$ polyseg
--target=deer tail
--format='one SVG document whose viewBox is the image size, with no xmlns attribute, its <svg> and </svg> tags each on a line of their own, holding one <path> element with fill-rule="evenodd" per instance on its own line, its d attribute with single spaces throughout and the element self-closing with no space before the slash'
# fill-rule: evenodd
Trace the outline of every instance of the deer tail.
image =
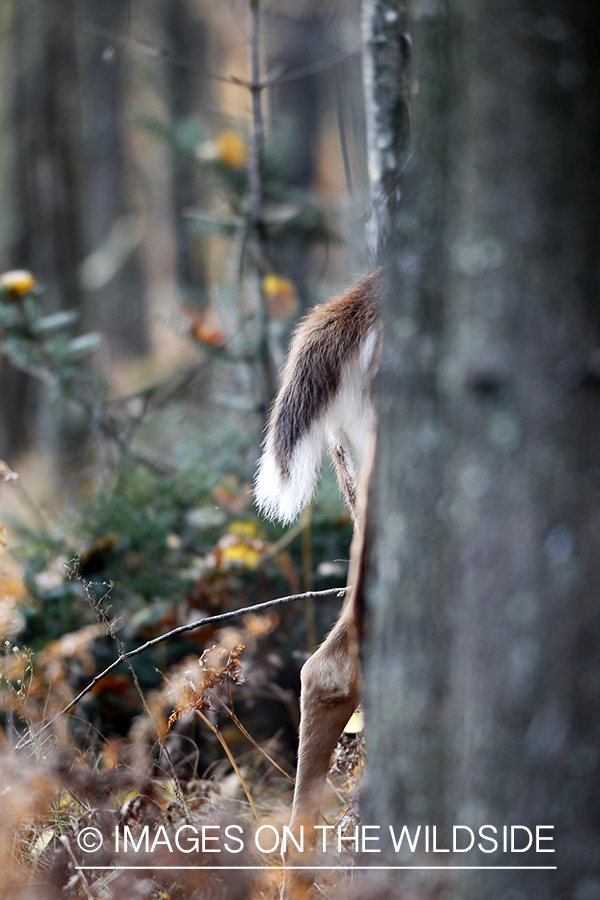
<svg viewBox="0 0 600 900">
<path fill-rule="evenodd" d="M 379 272 L 362 279 L 354 288 L 311 311 L 294 336 L 283 374 L 282 384 L 271 414 L 255 481 L 255 499 L 258 507 L 267 517 L 290 523 L 313 496 L 326 447 L 330 450 L 337 476 L 349 506 L 353 510 L 357 478 L 374 418 L 370 394 L 370 384 L 379 335 L 377 305 Z"/>
</svg>

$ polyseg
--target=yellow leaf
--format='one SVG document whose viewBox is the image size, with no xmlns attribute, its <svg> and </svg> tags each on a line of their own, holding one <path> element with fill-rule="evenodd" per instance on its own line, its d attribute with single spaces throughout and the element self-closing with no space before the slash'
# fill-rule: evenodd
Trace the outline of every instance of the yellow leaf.
<svg viewBox="0 0 600 900">
<path fill-rule="evenodd" d="M 364 714 L 362 710 L 356 710 L 353 714 L 344 729 L 344 732 L 350 734 L 358 734 L 364 729 Z"/>
<path fill-rule="evenodd" d="M 43 830 L 34 843 L 32 847 L 35 856 L 39 855 L 48 845 L 54 836 L 54 831 L 51 827 Z"/>
<path fill-rule="evenodd" d="M 0 275 L 0 288 L 4 289 L 9 295 L 18 296 L 23 296 L 31 291 L 37 282 L 34 277 L 28 270 L 11 270 Z"/>
<path fill-rule="evenodd" d="M 228 130 L 222 132 L 218 135 L 216 140 L 217 150 L 217 159 L 226 167 L 232 169 L 240 169 L 244 167 L 248 158 L 248 150 L 244 141 L 240 135 L 233 131 Z"/>
<path fill-rule="evenodd" d="M 250 569 L 256 569 L 260 565 L 261 559 L 261 554 L 252 544 L 242 540 L 221 547 L 221 559 L 224 565 L 238 565 Z"/>
<path fill-rule="evenodd" d="M 248 537 L 253 538 L 258 537 L 258 533 L 259 531 L 257 523 L 250 521 L 244 521 L 240 520 L 231 523 L 228 530 L 230 534 L 242 537 Z"/>
<path fill-rule="evenodd" d="M 272 273 L 265 276 L 262 283 L 263 291 L 266 298 L 271 317 L 281 321 L 283 321 L 291 316 L 297 305 L 296 291 L 293 282 L 288 279 Z"/>
<path fill-rule="evenodd" d="M 272 297 L 278 294 L 282 294 L 295 295 L 295 289 L 293 283 L 288 279 L 272 273 L 267 275 L 263 279 L 263 288 L 264 292 L 267 297 Z"/>
</svg>

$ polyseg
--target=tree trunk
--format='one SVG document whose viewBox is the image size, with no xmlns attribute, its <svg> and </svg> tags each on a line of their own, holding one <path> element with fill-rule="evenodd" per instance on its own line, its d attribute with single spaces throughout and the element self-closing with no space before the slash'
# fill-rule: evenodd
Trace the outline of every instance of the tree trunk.
<svg viewBox="0 0 600 900">
<path fill-rule="evenodd" d="M 81 145 L 82 129 L 75 42 L 75 12 L 73 0 L 19 0 L 14 9 L 13 39 L 14 59 L 13 92 L 11 115 L 14 132 L 11 203 L 13 215 L 7 245 L 7 256 L 12 267 L 30 269 L 46 290 L 45 301 L 49 309 L 81 307 L 81 297 L 78 279 L 78 267 L 82 257 L 81 170 L 79 154 Z M 37 388 L 30 379 L 4 364 L 0 397 L 0 448 L 2 456 L 11 456 L 31 440 L 35 418 Z"/>
<path fill-rule="evenodd" d="M 324 126 L 323 98 L 327 96 L 330 72 L 314 74 L 280 84 L 276 81 L 268 96 L 272 132 L 270 137 L 271 145 L 286 147 L 286 177 L 289 188 L 307 193 L 314 189 L 319 138 Z M 333 52 L 327 41 L 327 17 L 321 14 L 289 15 L 284 12 L 268 15 L 268 71 L 281 68 L 284 74 L 300 70 L 325 58 Z M 280 234 L 269 242 L 268 252 L 275 271 L 282 273 L 293 280 L 302 303 L 309 306 L 311 297 L 308 288 L 311 260 L 310 247 L 293 235 L 286 238 Z"/>
<path fill-rule="evenodd" d="M 143 354 L 147 349 L 145 286 L 137 253 L 140 224 L 133 213 L 128 182 L 133 177 L 122 135 L 123 100 L 125 83 L 123 48 L 104 34 L 114 34 L 119 37 L 126 33 L 130 14 L 130 0 L 81 0 L 79 11 L 80 20 L 87 30 L 82 43 L 82 68 L 87 79 L 85 163 L 86 189 L 86 235 L 89 254 L 82 270 L 83 285 L 86 289 L 86 328 L 102 330 L 117 356 Z"/>
<path fill-rule="evenodd" d="M 594 3 L 557 0 L 549 13 L 531 0 L 466 0 L 459 4 L 421 4 L 412 28 L 417 92 L 413 106 L 415 143 L 403 184 L 403 202 L 392 212 L 386 332 L 378 385 L 380 419 L 377 468 L 372 489 L 367 593 L 366 700 L 369 766 L 364 822 L 381 826 L 381 846 L 391 847 L 388 826 L 422 828 L 415 852 L 389 854 L 390 865 L 487 866 L 488 871 L 460 869 L 413 872 L 418 897 L 503 898 L 600 897 L 600 802 L 598 779 L 600 724 L 600 407 L 598 353 L 598 188 L 600 12 Z M 452 848 L 453 825 L 469 826 L 477 836 L 472 852 L 433 852 L 431 827 L 437 826 L 437 848 Z M 504 826 L 526 826 L 535 836 L 529 852 L 502 852 Z M 494 825 L 500 847 L 493 853 L 478 851 L 479 827 Z M 550 870 L 488 869 L 492 866 L 557 866 Z M 551 826 L 539 835 L 554 838 L 535 847 L 536 826 Z M 396 872 L 393 891 L 410 877 Z"/>
<path fill-rule="evenodd" d="M 409 64 L 411 53 L 411 43 L 408 31 L 408 0 L 363 0 L 362 9 L 363 52 L 363 74 L 366 100 L 367 154 L 372 203 L 366 227 L 367 250 L 373 261 L 380 261 L 390 235 L 392 213 L 400 199 L 400 179 L 407 159 L 410 142 L 410 87 Z"/>
<path fill-rule="evenodd" d="M 177 253 L 176 260 L 178 282 L 185 295 L 194 297 L 198 305 L 205 306 L 208 301 L 207 291 L 206 250 L 203 242 L 191 242 L 188 224 L 182 213 L 187 208 L 202 207 L 206 201 L 198 184 L 196 167 L 180 153 L 173 153 L 172 158 L 172 189 L 174 213 L 174 232 Z M 172 0 L 168 4 L 159 5 L 158 10 L 164 30 L 166 45 L 175 58 L 200 61 L 206 60 L 208 53 L 208 38 L 206 24 L 204 20 L 205 11 L 188 0 Z M 170 65 L 167 69 L 172 129 L 184 127 L 193 119 L 200 116 L 209 103 L 209 88 L 207 78 L 187 67 Z"/>
</svg>

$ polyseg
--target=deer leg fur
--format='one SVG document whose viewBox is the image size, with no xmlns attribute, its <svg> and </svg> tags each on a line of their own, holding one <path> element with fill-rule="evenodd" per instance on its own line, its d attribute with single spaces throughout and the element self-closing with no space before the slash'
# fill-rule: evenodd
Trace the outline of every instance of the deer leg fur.
<svg viewBox="0 0 600 900">
<path fill-rule="evenodd" d="M 291 823 L 293 827 L 300 824 L 310 827 L 318 823 L 320 804 L 331 754 L 344 728 L 359 702 L 360 688 L 360 674 L 356 646 L 356 635 L 350 612 L 341 617 L 326 640 L 304 665 L 301 674 L 302 689 L 298 767 Z"/>
<path fill-rule="evenodd" d="M 303 666 L 301 673 L 302 684 L 298 764 L 290 829 L 297 838 L 304 833 L 305 850 L 301 855 L 291 844 L 285 858 L 286 866 L 307 866 L 307 872 L 286 871 L 281 896 L 287 900 L 312 897 L 314 877 L 309 868 L 315 841 L 314 826 L 318 824 L 321 802 L 332 752 L 360 699 L 360 674 L 352 598 L 349 597 L 335 626 L 325 641 Z"/>
<path fill-rule="evenodd" d="M 288 851 L 285 857 L 285 866 L 307 866 L 306 871 L 286 870 L 282 886 L 282 900 L 310 900 L 314 895 L 314 877 L 310 869 L 315 838 L 314 826 L 318 824 L 322 797 L 332 752 L 360 699 L 361 673 L 358 649 L 359 629 L 362 634 L 362 588 L 366 549 L 367 492 L 375 455 L 375 436 L 373 432 L 368 439 L 365 460 L 359 478 L 354 535 L 351 548 L 346 599 L 336 624 L 324 642 L 301 668 L 301 702 L 298 764 L 290 829 L 297 839 L 303 829 L 308 851 L 301 855 L 291 843 L 292 852 Z"/>
<path fill-rule="evenodd" d="M 297 778 L 290 827 L 297 840 L 303 836 L 310 849 L 301 852 L 288 843 L 286 866 L 306 865 L 301 877 L 288 868 L 285 873 L 283 895 L 288 900 L 312 895 L 311 854 L 331 753 L 359 700 L 360 676 L 356 632 L 362 632 L 362 562 L 366 551 L 359 536 L 365 533 L 366 491 L 373 458 L 376 413 L 371 395 L 371 381 L 378 363 L 380 339 L 380 303 L 383 287 L 383 274 L 380 269 L 363 278 L 356 286 L 312 310 L 294 334 L 283 375 L 281 388 L 272 410 L 255 483 L 256 503 L 267 516 L 291 523 L 314 492 L 325 446 L 328 445 L 338 479 L 356 525 L 345 605 L 331 633 L 302 669 L 301 718 Z"/>
</svg>

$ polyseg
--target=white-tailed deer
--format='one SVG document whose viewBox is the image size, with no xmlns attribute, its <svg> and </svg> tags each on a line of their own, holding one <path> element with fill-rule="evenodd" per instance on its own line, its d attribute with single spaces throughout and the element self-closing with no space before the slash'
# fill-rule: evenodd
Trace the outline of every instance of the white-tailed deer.
<svg viewBox="0 0 600 900">
<path fill-rule="evenodd" d="M 375 414 L 371 396 L 371 382 L 377 360 L 380 328 L 379 305 L 382 276 L 378 270 L 344 293 L 313 309 L 296 331 L 289 352 L 280 389 L 271 414 L 255 487 L 256 503 L 267 516 L 291 522 L 312 496 L 327 445 L 340 485 L 356 524 L 348 583 L 355 586 L 347 591 L 345 603 L 333 630 L 302 668 L 301 713 L 297 775 L 290 828 L 298 835 L 301 825 L 310 838 L 318 821 L 322 796 L 332 751 L 359 700 L 361 678 L 356 639 L 360 631 L 359 588 L 362 550 L 360 538 L 364 530 L 360 522 L 359 474 L 371 469 L 367 459 L 374 444 Z M 285 896 L 302 897 L 312 878 L 287 877 Z"/>
</svg>

